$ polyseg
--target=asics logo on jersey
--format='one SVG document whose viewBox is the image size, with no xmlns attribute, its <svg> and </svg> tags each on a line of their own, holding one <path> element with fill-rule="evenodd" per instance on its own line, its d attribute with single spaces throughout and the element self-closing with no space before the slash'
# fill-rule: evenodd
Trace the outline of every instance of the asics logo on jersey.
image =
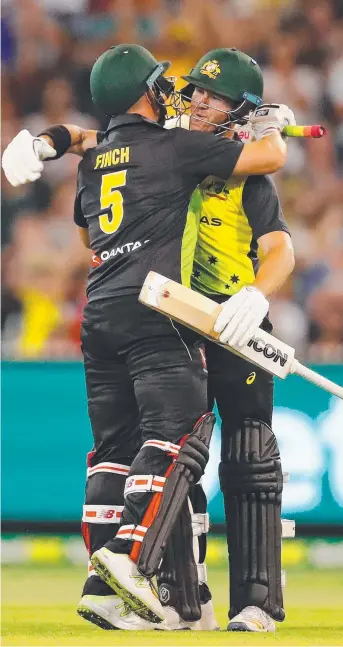
<svg viewBox="0 0 343 647">
<path fill-rule="evenodd" d="M 256 377 L 256 372 L 251 372 L 253 373 L 250 373 L 246 380 L 246 384 L 249 385 L 250 385 L 255 381 Z"/>
</svg>

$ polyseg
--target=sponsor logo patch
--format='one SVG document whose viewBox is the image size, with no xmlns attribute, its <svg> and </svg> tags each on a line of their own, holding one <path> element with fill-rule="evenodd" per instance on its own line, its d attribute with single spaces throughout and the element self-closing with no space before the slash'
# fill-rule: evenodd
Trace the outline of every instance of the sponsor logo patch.
<svg viewBox="0 0 343 647">
<path fill-rule="evenodd" d="M 251 372 L 253 373 L 250 373 L 246 380 L 246 384 L 249 385 L 250 385 L 255 381 L 256 377 L 256 372 Z"/>
<path fill-rule="evenodd" d="M 170 599 L 170 591 L 164 586 L 162 586 L 159 590 L 159 597 L 162 603 L 166 604 Z"/>
<path fill-rule="evenodd" d="M 267 108 L 262 108 L 258 110 L 255 113 L 256 116 L 267 116 L 269 113 L 269 109 Z"/>
<path fill-rule="evenodd" d="M 262 339 L 258 337 L 252 337 L 248 343 L 248 346 L 253 348 L 255 352 L 259 353 L 263 353 L 264 357 L 269 360 L 279 364 L 284 367 L 288 359 L 288 354 L 275 347 L 271 344 L 266 342 Z"/>
<path fill-rule="evenodd" d="M 111 519 L 114 517 L 115 519 L 118 515 L 119 518 L 120 514 L 114 509 L 102 509 L 99 513 L 99 518 Z"/>
<path fill-rule="evenodd" d="M 92 256 L 92 267 L 97 267 L 101 265 L 102 263 L 102 261 L 100 257 L 93 253 Z"/>
<path fill-rule="evenodd" d="M 134 478 L 131 478 L 127 480 L 126 483 L 125 489 L 127 489 L 131 488 L 134 482 Z"/>
</svg>

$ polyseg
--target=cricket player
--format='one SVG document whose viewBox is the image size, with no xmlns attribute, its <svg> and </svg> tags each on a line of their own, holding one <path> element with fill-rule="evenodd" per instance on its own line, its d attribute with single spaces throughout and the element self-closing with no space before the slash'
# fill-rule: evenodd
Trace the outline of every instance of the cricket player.
<svg viewBox="0 0 343 647">
<path fill-rule="evenodd" d="M 219 468 L 220 483 L 224 498 L 230 569 L 230 593 L 229 630 L 275 631 L 274 620 L 283 621 L 284 615 L 281 581 L 281 499 L 283 483 L 279 451 L 276 438 L 272 431 L 273 393 L 273 379 L 270 374 L 206 340 L 205 345 L 209 379 L 209 408 L 216 402 L 221 419 L 221 462 Z M 269 298 L 285 281 L 294 267 L 293 245 L 282 212 L 274 183 L 269 176 L 242 176 L 223 181 L 216 177 L 207 178 L 193 194 L 189 210 L 197 219 L 199 231 L 195 252 L 191 287 L 224 305 L 215 327 L 224 343 L 245 345 L 261 326 L 270 333 L 273 327 L 268 319 Z M 263 97 L 263 78 L 259 68 L 254 66 L 255 78 L 249 77 L 250 67 L 244 55 L 225 49 L 217 49 L 207 53 L 184 79 L 189 83 L 180 93 L 190 100 L 190 130 L 200 132 L 220 132 L 226 127 L 226 136 L 236 139 L 243 122 L 239 99 L 245 93 Z M 262 261 L 258 257 L 258 252 L 262 252 Z"/>
<path fill-rule="evenodd" d="M 178 486 L 185 488 L 178 467 L 187 469 L 190 483 L 198 481 L 207 462 L 206 444 L 213 421 L 206 412 L 206 380 L 198 342 L 184 339 L 171 323 L 138 303 L 137 296 L 147 271 L 153 269 L 176 280 L 189 281 L 192 259 L 183 246 L 189 197 L 197 185 L 210 175 L 223 178 L 276 171 L 285 163 L 285 147 L 279 133 L 293 116 L 286 107 L 276 106 L 251 119 L 258 141 L 246 145 L 209 134 L 161 129 L 165 114 L 164 97 L 169 91 L 162 74 L 168 65 L 159 63 L 142 47 L 123 45 L 111 49 L 98 59 L 92 71 L 91 88 L 96 103 L 112 116 L 107 132 L 100 142 L 91 134 L 60 125 L 49 128 L 37 138 L 23 130 L 12 142 L 3 155 L 3 169 L 13 185 L 39 178 L 45 158 L 59 156 L 72 148 L 79 153 L 91 144 L 80 165 L 75 210 L 75 220 L 85 244 L 91 246 L 95 253 L 94 267 L 90 273 L 82 337 L 89 407 L 96 451 L 90 458 L 85 510 L 85 537 L 93 556 L 92 561 L 101 579 L 89 578 L 89 593 L 98 598 L 105 597 L 109 590 L 101 589 L 103 579 L 142 620 L 160 622 L 164 617 L 163 610 L 151 587 L 150 579 L 142 576 L 141 557 L 157 546 L 163 556 L 163 548 L 159 533 L 154 531 L 163 511 L 167 511 L 162 521 L 170 536 L 173 528 L 182 517 L 184 537 L 184 575 L 191 561 L 188 504 L 175 515 L 168 513 L 168 490 L 172 488 L 177 502 Z M 121 517 L 116 538 L 113 523 Z M 148 537 L 154 537 L 153 546 L 149 545 Z M 119 599 L 113 594 L 111 605 Z M 200 601 L 194 600 L 195 612 Z M 122 507 L 125 481 L 125 503 Z M 88 524 L 90 518 L 98 523 Z"/>
</svg>

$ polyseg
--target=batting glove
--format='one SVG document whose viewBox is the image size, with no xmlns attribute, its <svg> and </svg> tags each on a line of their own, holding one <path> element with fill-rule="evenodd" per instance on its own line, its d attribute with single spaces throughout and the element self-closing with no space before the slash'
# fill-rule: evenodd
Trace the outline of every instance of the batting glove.
<svg viewBox="0 0 343 647">
<path fill-rule="evenodd" d="M 33 137 L 28 130 L 21 130 L 9 144 L 3 153 L 2 160 L 2 167 L 6 177 L 10 184 L 15 187 L 29 182 L 33 182 L 40 178 L 43 170 L 43 160 L 56 156 L 56 150 L 49 145 L 44 139 L 37 137 Z"/>
<path fill-rule="evenodd" d="M 283 128 L 288 125 L 296 125 L 296 122 L 294 114 L 291 109 L 284 104 L 265 104 L 255 109 L 249 116 L 249 120 L 257 140 L 261 139 L 271 134 L 276 131 L 282 132 Z"/>
<path fill-rule="evenodd" d="M 243 347 L 257 331 L 269 309 L 269 302 L 262 293 L 256 288 L 252 286 L 246 286 L 224 303 L 221 311 L 214 325 L 214 331 L 221 334 L 219 338 L 221 342 L 227 343 L 231 346 Z"/>
</svg>

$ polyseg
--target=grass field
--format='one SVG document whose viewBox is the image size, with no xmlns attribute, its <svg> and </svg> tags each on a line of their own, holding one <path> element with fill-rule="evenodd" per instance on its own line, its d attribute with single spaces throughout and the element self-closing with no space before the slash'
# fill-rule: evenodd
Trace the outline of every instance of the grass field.
<svg viewBox="0 0 343 647">
<path fill-rule="evenodd" d="M 144 632 L 102 631 L 78 617 L 75 611 L 84 577 L 84 568 L 65 566 L 26 566 L 4 566 L 2 570 L 2 645 L 22 646 L 31 645 L 44 646 L 68 645 L 72 646 L 147 645 L 159 646 L 180 645 L 343 645 L 343 571 L 325 571 L 290 569 L 287 573 L 287 587 L 285 591 L 285 602 L 287 613 L 287 620 L 279 626 L 276 635 L 232 634 L 225 631 L 217 632 Z M 227 623 L 227 579 L 224 567 L 209 569 L 209 578 L 214 597 L 217 619 L 223 631 Z"/>
</svg>

